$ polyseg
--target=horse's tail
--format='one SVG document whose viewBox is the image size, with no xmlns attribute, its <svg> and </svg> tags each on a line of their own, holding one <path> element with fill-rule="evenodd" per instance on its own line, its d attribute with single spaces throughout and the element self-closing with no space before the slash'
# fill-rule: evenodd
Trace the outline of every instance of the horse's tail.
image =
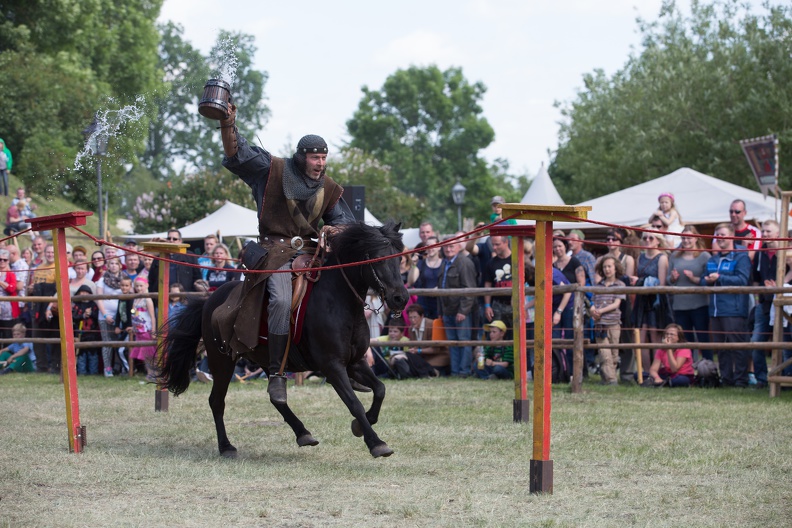
<svg viewBox="0 0 792 528">
<path fill-rule="evenodd" d="M 206 299 L 193 297 L 179 314 L 168 319 L 164 326 L 165 338 L 162 344 L 162 352 L 159 367 L 159 382 L 175 395 L 179 395 L 187 390 L 191 381 L 190 372 L 195 365 L 196 353 L 202 334 L 202 314 Z"/>
</svg>

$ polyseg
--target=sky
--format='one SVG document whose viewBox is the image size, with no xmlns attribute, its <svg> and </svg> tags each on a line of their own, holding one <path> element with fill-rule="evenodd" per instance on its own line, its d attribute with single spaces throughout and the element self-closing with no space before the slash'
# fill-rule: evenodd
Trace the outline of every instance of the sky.
<svg viewBox="0 0 792 528">
<path fill-rule="evenodd" d="M 488 0 L 368 2 L 341 2 L 249 0 L 232 0 L 227 3 L 205 0 L 165 0 L 159 20 L 182 24 L 186 41 L 207 55 L 221 29 L 253 34 L 258 51 L 254 61 L 255 68 L 269 72 L 265 93 L 272 117 L 258 135 L 266 148 L 277 154 L 307 133 L 321 135 L 336 149 L 349 140 L 345 124 L 353 115 L 362 97 L 361 87 L 379 90 L 388 76 L 400 69 L 434 64 L 441 68 L 460 67 L 469 83 L 480 81 L 488 88 L 481 103 L 483 114 L 495 131 L 495 141 L 481 154 L 490 161 L 500 157 L 510 162 L 510 173 L 535 175 L 542 164 L 547 165 L 557 147 L 560 111 L 553 103 L 574 101 L 585 74 L 601 68 L 610 76 L 624 66 L 633 49 L 641 47 L 636 18 L 656 20 L 662 0 L 610 0 L 606 2 L 575 0 L 540 2 L 513 0 Z"/>
</svg>

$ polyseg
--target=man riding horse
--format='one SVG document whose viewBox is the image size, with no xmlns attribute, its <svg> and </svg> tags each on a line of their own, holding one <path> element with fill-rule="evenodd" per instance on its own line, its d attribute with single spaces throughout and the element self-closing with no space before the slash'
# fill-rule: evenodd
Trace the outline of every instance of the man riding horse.
<svg viewBox="0 0 792 528">
<path fill-rule="evenodd" d="M 274 156 L 262 148 L 250 145 L 239 133 L 235 125 L 236 105 L 231 105 L 228 118 L 220 121 L 224 154 L 223 165 L 239 177 L 250 187 L 257 206 L 259 221 L 259 244 L 249 243 L 245 248 L 243 261 L 248 269 L 267 270 L 290 270 L 291 262 L 301 249 L 313 244 L 310 238 L 319 238 L 319 220 L 326 226 L 337 226 L 354 222 L 354 218 L 342 195 L 344 189 L 325 174 L 328 149 L 325 141 L 318 135 L 307 135 L 300 139 L 295 153 L 291 158 L 285 159 Z M 234 317 L 233 334 L 228 342 L 235 354 L 244 354 L 258 347 L 260 320 L 265 292 L 269 293 L 268 316 L 269 383 L 267 392 L 274 403 L 286 403 L 286 378 L 282 372 L 282 364 L 289 340 L 292 293 L 291 272 L 256 274 L 247 274 L 241 298 L 232 303 L 226 317 Z"/>
</svg>

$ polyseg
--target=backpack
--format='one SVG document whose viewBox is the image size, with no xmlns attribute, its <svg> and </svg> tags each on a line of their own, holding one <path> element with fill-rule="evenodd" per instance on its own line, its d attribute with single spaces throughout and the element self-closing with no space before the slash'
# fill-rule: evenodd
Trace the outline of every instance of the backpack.
<svg viewBox="0 0 792 528">
<path fill-rule="evenodd" d="M 721 386 L 719 372 L 717 366 L 714 361 L 707 359 L 703 359 L 694 365 L 696 371 L 696 375 L 694 378 L 693 385 L 702 388 L 717 388 Z"/>
</svg>

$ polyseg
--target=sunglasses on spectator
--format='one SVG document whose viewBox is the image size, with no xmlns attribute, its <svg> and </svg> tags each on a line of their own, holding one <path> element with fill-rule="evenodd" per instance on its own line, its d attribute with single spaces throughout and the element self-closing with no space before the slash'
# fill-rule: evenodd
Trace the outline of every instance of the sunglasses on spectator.
<svg viewBox="0 0 792 528">
<path fill-rule="evenodd" d="M 744 210 L 729 210 L 729 213 L 732 214 L 740 214 L 744 212 Z"/>
<path fill-rule="evenodd" d="M 642 240 L 647 241 L 649 241 L 656 240 L 656 238 L 652 236 L 644 236 L 643 235 Z"/>
<path fill-rule="evenodd" d="M 607 236 L 606 239 L 606 241 L 621 241 L 621 239 L 615 236 Z"/>
<path fill-rule="evenodd" d="M 9 259 L 1 258 L 0 257 L 0 262 L 5 262 L 9 261 Z"/>
</svg>

